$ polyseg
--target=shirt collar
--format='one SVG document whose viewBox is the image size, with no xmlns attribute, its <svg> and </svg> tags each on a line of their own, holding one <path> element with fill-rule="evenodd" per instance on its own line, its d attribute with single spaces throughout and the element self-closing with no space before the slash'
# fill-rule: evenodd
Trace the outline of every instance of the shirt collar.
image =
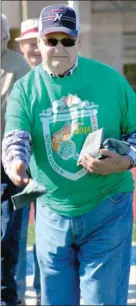
<svg viewBox="0 0 136 306">
<path fill-rule="evenodd" d="M 73 67 L 68 70 L 62 75 L 56 75 L 49 72 L 48 72 L 50 76 L 50 77 L 55 78 L 62 78 L 69 75 L 73 75 L 72 74 L 77 67 L 78 65 L 79 58 L 77 56 L 77 58 L 74 65 L 73 66 Z"/>
</svg>

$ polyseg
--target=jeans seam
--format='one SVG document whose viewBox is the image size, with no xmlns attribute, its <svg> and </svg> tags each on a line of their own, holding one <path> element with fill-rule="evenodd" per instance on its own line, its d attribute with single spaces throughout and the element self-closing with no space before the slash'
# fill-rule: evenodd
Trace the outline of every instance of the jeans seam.
<svg viewBox="0 0 136 306">
<path fill-rule="evenodd" d="M 73 218 L 70 218 L 70 228 L 72 232 L 73 238 L 75 238 L 74 228 L 73 223 Z"/>
</svg>

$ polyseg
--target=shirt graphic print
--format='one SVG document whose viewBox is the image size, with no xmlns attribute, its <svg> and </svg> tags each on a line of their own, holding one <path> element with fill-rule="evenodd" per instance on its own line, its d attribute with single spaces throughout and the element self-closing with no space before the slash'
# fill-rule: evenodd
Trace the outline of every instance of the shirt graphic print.
<svg viewBox="0 0 136 306">
<path fill-rule="evenodd" d="M 69 94 L 68 96 L 61 97 L 60 99 L 53 102 L 53 107 L 48 109 L 40 114 L 41 122 L 42 120 L 43 133 L 45 142 L 45 146 L 47 151 L 48 159 L 50 166 L 60 175 L 68 179 L 75 181 L 86 175 L 87 171 L 83 168 L 77 167 L 77 162 L 79 155 L 81 149 L 83 145 L 85 139 L 88 134 L 98 129 L 98 119 L 97 121 L 98 106 L 93 102 L 83 101 L 76 95 Z"/>
</svg>

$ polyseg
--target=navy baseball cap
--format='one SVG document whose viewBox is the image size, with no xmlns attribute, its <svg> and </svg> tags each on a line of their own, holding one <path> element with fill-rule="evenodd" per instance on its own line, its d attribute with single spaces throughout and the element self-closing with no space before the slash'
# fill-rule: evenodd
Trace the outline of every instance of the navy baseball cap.
<svg viewBox="0 0 136 306">
<path fill-rule="evenodd" d="M 50 33 L 57 32 L 63 32 L 73 37 L 73 38 L 77 38 L 80 28 L 79 24 L 79 20 L 76 13 L 73 8 L 69 6 L 61 4 L 57 4 L 55 5 L 51 5 L 44 8 L 41 12 L 39 20 L 39 34 L 41 38 L 45 35 Z"/>
</svg>

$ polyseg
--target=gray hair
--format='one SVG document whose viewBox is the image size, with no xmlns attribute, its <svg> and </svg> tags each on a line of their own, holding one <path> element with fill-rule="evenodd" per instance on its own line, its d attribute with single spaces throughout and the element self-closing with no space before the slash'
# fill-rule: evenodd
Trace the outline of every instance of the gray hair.
<svg viewBox="0 0 136 306">
<path fill-rule="evenodd" d="M 10 30 L 8 20 L 9 19 L 5 16 L 7 15 L 1 14 L 1 40 L 4 41 L 8 42 L 10 39 Z"/>
</svg>

